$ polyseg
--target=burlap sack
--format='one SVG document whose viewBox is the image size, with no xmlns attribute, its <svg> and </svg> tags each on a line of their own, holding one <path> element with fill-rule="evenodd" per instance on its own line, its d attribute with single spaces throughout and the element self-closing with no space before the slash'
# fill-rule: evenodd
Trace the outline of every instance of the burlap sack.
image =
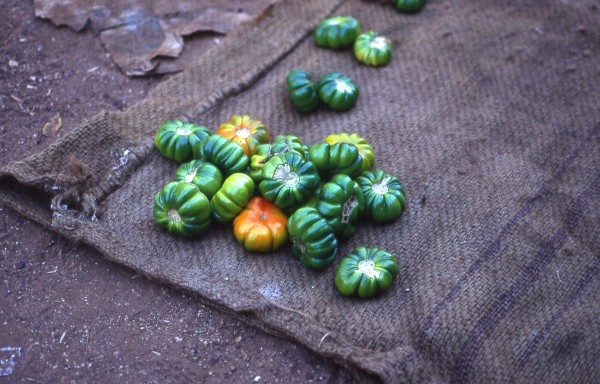
<svg viewBox="0 0 600 384">
<path fill-rule="evenodd" d="M 197 293 L 199 298 L 274 333 L 289 337 L 365 376 L 389 382 L 591 382 L 600 379 L 600 254 L 600 15 L 597 1 L 560 1 L 432 0 L 418 16 L 399 15 L 387 2 L 308 0 L 279 3 L 203 57 L 196 67 L 165 82 L 146 100 L 123 113 L 101 113 L 42 153 L 4 167 L 0 175 L 0 199 L 18 211 L 68 237 L 86 242 L 108 257 L 152 278 Z M 265 120 L 272 135 L 296 134 L 310 144 L 338 131 L 355 132 L 371 141 L 376 150 L 376 166 L 398 176 L 406 188 L 409 206 L 400 221 L 383 227 L 362 222 L 355 236 L 340 246 L 343 255 L 358 245 L 378 246 L 396 254 L 401 271 L 391 291 L 372 301 L 341 298 L 333 285 L 334 266 L 319 272 L 304 268 L 287 249 L 267 255 L 246 254 L 234 240 L 230 226 L 216 226 L 201 239 L 186 241 L 162 233 L 152 222 L 152 195 L 171 179 L 177 166 L 153 150 L 152 135 L 160 121 L 181 117 L 215 128 L 235 113 L 247 113 Z M 394 59 L 380 70 L 357 64 L 350 51 L 338 52 L 316 48 L 310 33 L 320 19 L 332 14 L 350 14 L 359 18 L 364 28 L 382 32 L 395 42 Z M 307 116 L 296 113 L 287 96 L 284 77 L 291 67 L 303 67 L 318 75 L 334 69 L 351 76 L 362 91 L 356 108 L 344 114 L 323 109 Z"/>
</svg>

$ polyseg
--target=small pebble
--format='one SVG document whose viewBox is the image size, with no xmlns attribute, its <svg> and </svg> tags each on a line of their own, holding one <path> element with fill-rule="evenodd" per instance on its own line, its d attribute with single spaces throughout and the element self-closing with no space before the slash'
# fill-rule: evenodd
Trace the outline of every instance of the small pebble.
<svg viewBox="0 0 600 384">
<path fill-rule="evenodd" d="M 15 264 L 15 268 L 19 270 L 25 268 L 26 264 L 24 261 L 20 261 Z"/>
</svg>

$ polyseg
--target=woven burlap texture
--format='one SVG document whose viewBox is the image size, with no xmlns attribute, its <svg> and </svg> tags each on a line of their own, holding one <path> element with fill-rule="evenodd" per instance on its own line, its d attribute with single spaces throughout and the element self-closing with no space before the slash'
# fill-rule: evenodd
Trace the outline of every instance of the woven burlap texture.
<svg viewBox="0 0 600 384">
<path fill-rule="evenodd" d="M 597 276 L 600 271 L 600 13 L 597 2 L 432 0 L 419 15 L 401 15 L 386 2 L 314 0 L 279 2 L 203 57 L 195 67 L 164 82 L 144 101 L 122 113 L 103 113 L 88 121 L 43 152 L 4 167 L 0 174 L 0 199 L 23 214 L 72 239 L 85 242 L 109 258 L 160 281 L 196 293 L 199 298 L 275 334 L 288 337 L 356 371 L 358 379 L 379 378 L 386 382 L 590 382 L 600 377 L 600 284 Z M 160 122 L 179 117 L 215 128 L 235 113 L 247 113 L 265 121 L 272 136 L 294 133 L 310 144 L 336 132 L 355 132 L 370 141 L 376 150 L 376 167 L 398 176 L 408 193 L 408 207 L 401 219 L 384 227 L 362 222 L 355 236 L 339 246 L 342 256 L 358 245 L 381 247 L 396 254 L 401 272 L 390 291 L 373 300 L 345 299 L 338 294 L 332 281 L 336 264 L 322 272 L 304 268 L 288 248 L 266 255 L 248 254 L 235 241 L 229 225 L 216 225 L 200 239 L 184 240 L 167 235 L 154 225 L 152 211 L 153 194 L 173 177 L 177 165 L 161 157 L 153 148 L 153 133 Z M 376 69 L 358 64 L 350 51 L 332 51 L 316 47 L 310 32 L 322 18 L 332 14 L 355 15 L 365 30 L 373 29 L 391 38 L 396 48 L 390 65 Z M 286 72 L 295 67 L 307 69 L 317 76 L 336 69 L 352 77 L 362 92 L 355 108 L 344 114 L 322 109 L 307 115 L 299 114 L 290 103 L 285 86 Z"/>
</svg>

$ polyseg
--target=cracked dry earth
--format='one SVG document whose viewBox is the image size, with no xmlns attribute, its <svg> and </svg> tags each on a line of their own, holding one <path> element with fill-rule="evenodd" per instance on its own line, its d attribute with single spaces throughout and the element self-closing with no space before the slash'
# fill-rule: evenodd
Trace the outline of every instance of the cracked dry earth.
<svg viewBox="0 0 600 384">
<path fill-rule="evenodd" d="M 31 222 L 5 206 L 0 206 L 0 383 L 114 382 L 147 383 L 189 382 L 280 383 L 339 383 L 352 381 L 346 370 L 295 343 L 272 336 L 216 310 L 185 294 L 140 277 L 133 271 L 103 259 L 101 254 L 86 246 L 72 243 L 35 223 Z M 0 164 L 20 159 L 42 150 L 68 132 L 80 122 L 104 110 L 123 110 L 141 99 L 164 78 L 131 79 L 122 74 L 107 55 L 96 35 L 88 28 L 80 34 L 65 28 L 56 28 L 49 22 L 35 18 L 31 1 L 3 1 L 4 19 L 0 26 Z M 46 132 L 49 136 L 41 135 L 44 124 L 52 122 Z"/>
</svg>

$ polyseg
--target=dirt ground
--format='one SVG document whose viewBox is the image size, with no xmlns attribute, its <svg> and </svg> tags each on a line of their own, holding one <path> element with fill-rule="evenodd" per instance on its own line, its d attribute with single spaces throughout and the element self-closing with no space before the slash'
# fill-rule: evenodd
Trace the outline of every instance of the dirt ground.
<svg viewBox="0 0 600 384">
<path fill-rule="evenodd" d="M 350 377 L 344 369 L 297 344 L 267 334 L 201 303 L 187 295 L 138 276 L 135 272 L 103 259 L 101 254 L 86 246 L 72 243 L 0 204 L 0 383 L 17 382 L 47 383 L 64 382 L 210 382 L 269 383 L 350 382 Z M 165 78 L 132 79 L 122 74 L 111 61 L 96 35 L 88 28 L 82 33 L 55 27 L 49 22 L 34 18 L 32 1 L 1 1 L 4 14 L 0 29 L 0 165 L 41 151 L 81 122 L 103 110 L 123 110 L 142 98 Z M 53 137 L 42 136 L 42 129 L 57 113 L 61 119 L 61 127 Z"/>
</svg>

